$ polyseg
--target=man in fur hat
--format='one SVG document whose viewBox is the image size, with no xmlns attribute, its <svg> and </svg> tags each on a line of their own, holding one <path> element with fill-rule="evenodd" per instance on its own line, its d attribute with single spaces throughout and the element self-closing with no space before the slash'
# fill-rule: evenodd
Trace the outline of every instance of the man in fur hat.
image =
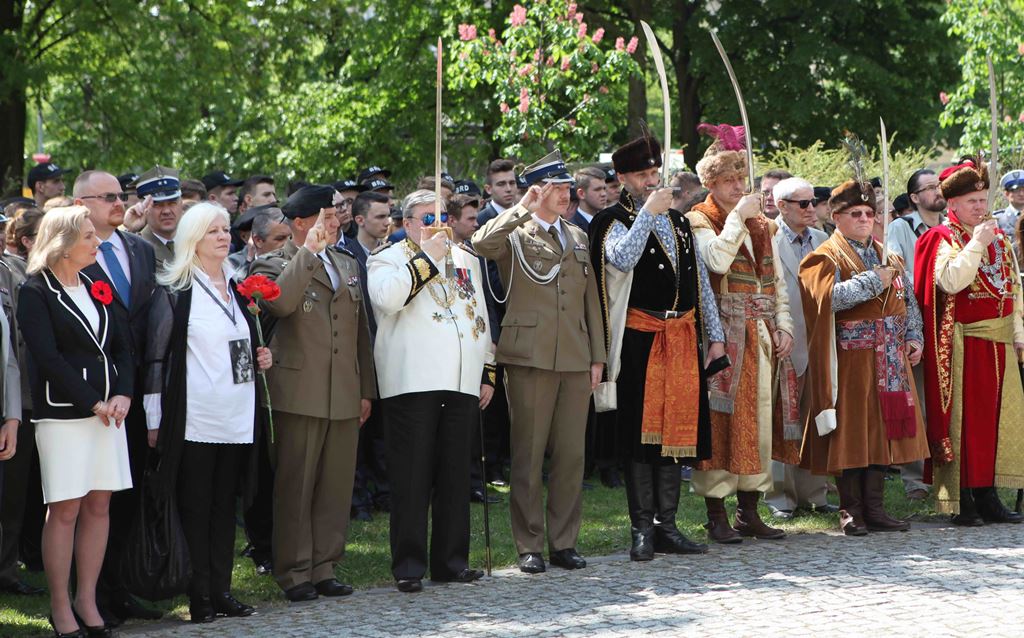
<svg viewBox="0 0 1024 638">
<path fill-rule="evenodd" d="M 617 203 L 597 214 L 591 225 L 591 256 L 600 290 L 610 354 L 607 381 L 597 388 L 598 409 L 615 411 L 599 415 L 617 435 L 616 446 L 623 462 L 632 536 L 631 560 L 650 561 L 655 553 L 703 553 L 708 546 L 690 541 L 677 529 L 675 519 L 680 492 L 680 461 L 709 458 L 711 432 L 702 336 L 710 342 L 708 361 L 724 356 L 724 338 L 706 269 L 701 261 L 689 224 L 679 211 L 670 209 L 674 189 L 661 187 L 661 149 L 657 140 L 646 135 L 623 146 L 612 155 L 616 174 L 624 188 Z"/>
<path fill-rule="evenodd" d="M 882 503 L 887 466 L 919 461 L 929 456 L 922 419 L 911 369 L 922 357 L 922 321 L 902 259 L 890 253 L 888 267 L 883 266 L 883 246 L 870 235 L 879 209 L 871 183 L 848 180 L 833 191 L 829 203 L 837 230 L 802 261 L 799 272 L 803 311 L 807 328 L 808 363 L 804 393 L 807 409 L 802 466 L 818 475 L 835 474 L 840 497 L 840 527 L 846 535 L 863 536 L 869 531 L 906 531 L 910 524 L 888 516 Z"/>
<path fill-rule="evenodd" d="M 731 367 L 709 380 L 712 434 L 711 457 L 697 464 L 691 481 L 696 493 L 706 498 L 709 538 L 718 543 L 738 543 L 745 535 L 767 540 L 783 538 L 784 531 L 767 526 L 757 514 L 759 496 L 771 489 L 770 459 L 793 463 L 798 459 L 799 415 L 795 372 L 788 358 L 793 346 L 792 325 L 784 277 L 774 266 L 780 262 L 774 241 L 775 224 L 765 217 L 760 193 L 748 194 L 747 171 L 743 127 L 704 125 L 700 129 L 716 139 L 696 168 L 703 185 L 711 191 L 706 199 L 686 214 L 704 262 L 711 272 L 710 278 L 724 330 Z M 737 493 L 738 503 L 734 527 L 729 524 L 723 499 Z M 773 437 L 777 386 L 784 431 Z"/>
<path fill-rule="evenodd" d="M 954 514 L 954 524 L 977 527 L 987 522 L 1020 523 L 1023 516 L 1008 510 L 998 497 L 994 486 L 1024 488 L 1024 398 L 1017 361 L 1024 353 L 1021 282 L 1009 240 L 988 213 L 989 173 L 981 162 L 968 159 L 940 173 L 940 189 L 949 206 L 946 222 L 929 230 L 917 242 L 915 252 L 915 287 L 924 318 L 927 432 L 932 454 L 929 472 L 935 489 L 937 510 Z"/>
</svg>

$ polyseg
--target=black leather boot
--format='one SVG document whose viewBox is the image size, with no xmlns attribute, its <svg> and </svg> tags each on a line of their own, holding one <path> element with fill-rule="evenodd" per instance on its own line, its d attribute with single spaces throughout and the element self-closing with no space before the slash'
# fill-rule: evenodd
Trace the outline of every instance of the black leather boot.
<svg viewBox="0 0 1024 638">
<path fill-rule="evenodd" d="M 651 561 L 654 556 L 654 538 L 655 534 L 653 526 L 655 503 L 653 465 L 628 461 L 625 465 L 624 479 L 631 524 L 632 544 L 629 557 L 634 561 Z"/>
<path fill-rule="evenodd" d="M 698 554 L 707 552 L 708 548 L 706 544 L 698 543 L 690 540 L 680 532 L 676 524 L 676 518 L 681 486 L 681 475 L 679 466 L 673 463 L 659 466 L 655 468 L 657 482 L 655 496 L 657 504 L 657 514 L 655 522 L 654 551 L 661 553 L 686 554 Z"/>
<path fill-rule="evenodd" d="M 977 527 L 984 526 L 985 523 L 979 515 L 976 505 L 974 497 L 970 488 L 962 488 L 960 491 L 960 513 L 952 515 L 951 522 L 957 526 Z"/>
<path fill-rule="evenodd" d="M 987 523 L 1021 523 L 1024 519 L 1024 515 L 1008 509 L 1000 499 L 994 486 L 984 488 L 974 488 L 973 493 L 977 511 L 983 521 Z"/>
<path fill-rule="evenodd" d="M 891 517 L 884 508 L 884 494 L 885 470 L 878 470 L 873 466 L 863 472 L 862 486 L 863 514 L 867 529 L 872 532 L 899 531 L 908 531 L 911 526 L 909 522 Z"/>
<path fill-rule="evenodd" d="M 844 534 L 850 536 L 863 536 L 868 534 L 868 529 L 863 517 L 863 479 L 864 469 L 845 469 L 836 479 L 836 484 L 840 500 L 840 527 Z"/>
</svg>

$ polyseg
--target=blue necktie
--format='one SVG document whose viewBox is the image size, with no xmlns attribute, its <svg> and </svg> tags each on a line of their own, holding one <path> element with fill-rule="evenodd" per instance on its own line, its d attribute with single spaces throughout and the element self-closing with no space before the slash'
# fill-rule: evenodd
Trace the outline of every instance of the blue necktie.
<svg viewBox="0 0 1024 638">
<path fill-rule="evenodd" d="M 131 287 L 127 277 L 118 259 L 114 252 L 114 248 L 111 242 L 105 241 L 100 244 L 100 250 L 103 252 L 105 261 L 113 284 L 126 307 L 129 306 Z"/>
</svg>

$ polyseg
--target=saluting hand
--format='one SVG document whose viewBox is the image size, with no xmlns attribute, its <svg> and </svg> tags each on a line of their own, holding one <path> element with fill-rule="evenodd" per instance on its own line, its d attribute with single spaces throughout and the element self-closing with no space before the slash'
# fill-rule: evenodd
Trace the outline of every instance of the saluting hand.
<svg viewBox="0 0 1024 638">
<path fill-rule="evenodd" d="M 526 193 L 520 201 L 520 205 L 532 213 L 536 211 L 540 204 L 554 189 L 554 183 L 545 183 L 543 186 L 535 185 L 530 186 Z"/>
<path fill-rule="evenodd" d="M 653 191 L 646 201 L 643 207 L 650 213 L 654 215 L 660 215 L 666 213 L 669 209 L 672 203 L 674 191 L 672 188 L 662 188 Z"/>
<path fill-rule="evenodd" d="M 314 254 L 318 254 L 326 248 L 328 239 L 328 234 L 324 226 L 323 216 L 326 209 L 322 208 L 312 228 L 308 232 L 304 243 L 304 247 Z"/>
<path fill-rule="evenodd" d="M 125 213 L 123 224 L 126 230 L 130 232 L 136 233 L 142 230 L 146 224 L 146 217 L 152 206 L 153 199 L 151 195 L 146 197 L 127 209 Z"/>
</svg>

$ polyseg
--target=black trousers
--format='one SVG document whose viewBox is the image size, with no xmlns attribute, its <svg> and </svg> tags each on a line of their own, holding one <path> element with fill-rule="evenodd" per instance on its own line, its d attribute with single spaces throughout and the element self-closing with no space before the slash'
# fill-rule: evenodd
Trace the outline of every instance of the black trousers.
<svg viewBox="0 0 1024 638">
<path fill-rule="evenodd" d="M 97 595 L 101 605 L 107 601 L 113 602 L 123 598 L 129 593 L 123 583 L 121 576 L 124 549 L 128 543 L 128 536 L 134 523 L 141 500 L 141 487 L 150 452 L 142 396 L 134 396 L 124 426 L 126 435 L 133 488 L 112 493 L 109 509 L 109 522 L 110 526 L 106 553 L 97 585 Z"/>
<path fill-rule="evenodd" d="M 388 476 L 387 449 L 384 420 L 382 414 L 382 402 L 375 401 L 369 418 L 360 429 L 356 460 L 356 468 L 353 487 L 352 510 L 361 509 L 370 510 L 376 507 L 385 510 L 389 508 L 390 498 L 390 489 Z"/>
<path fill-rule="evenodd" d="M 269 432 L 259 439 L 258 449 L 253 451 L 258 455 L 257 461 L 257 485 L 252 504 L 244 513 L 245 532 L 248 540 L 253 550 L 253 558 L 259 560 L 270 560 L 272 556 L 273 510 L 273 497 L 274 475 L 270 460 L 269 443 Z"/>
<path fill-rule="evenodd" d="M 428 508 L 432 519 L 429 564 L 431 578 L 441 580 L 452 578 L 467 567 L 470 541 L 469 467 L 471 427 L 478 426 L 479 399 L 469 394 L 445 391 L 400 394 L 383 400 L 391 489 L 390 541 L 392 556 L 392 572 L 395 579 L 423 578 L 428 567 L 427 546 Z"/>
<path fill-rule="evenodd" d="M 496 382 L 493 398 L 484 412 L 485 438 L 485 449 L 488 472 L 492 468 L 503 473 L 503 469 L 510 462 L 510 425 L 509 410 L 504 382 L 504 368 L 500 365 L 497 369 Z"/>
<path fill-rule="evenodd" d="M 213 595 L 229 592 L 234 554 L 235 522 L 235 505 L 240 476 L 251 444 L 224 444 L 200 443 L 185 441 L 178 473 L 178 496 L 179 514 L 190 555 L 192 574 L 189 595 L 193 597 Z"/>
<path fill-rule="evenodd" d="M 27 513 L 31 511 L 36 517 L 46 510 L 41 507 L 28 508 L 29 500 L 35 498 L 37 507 L 43 501 L 40 493 L 31 494 L 32 482 L 29 477 L 33 469 L 33 460 L 35 459 L 36 484 L 39 484 L 37 455 L 34 436 L 35 425 L 30 422 L 23 422 L 18 428 L 16 453 L 14 457 L 0 464 L 0 484 L 6 483 L 6 489 L 0 490 L 0 527 L 2 534 L 0 541 L 0 587 L 14 585 L 19 579 L 18 560 L 23 526 L 27 521 Z M 40 537 L 35 538 L 36 545 L 40 544 Z"/>
</svg>

